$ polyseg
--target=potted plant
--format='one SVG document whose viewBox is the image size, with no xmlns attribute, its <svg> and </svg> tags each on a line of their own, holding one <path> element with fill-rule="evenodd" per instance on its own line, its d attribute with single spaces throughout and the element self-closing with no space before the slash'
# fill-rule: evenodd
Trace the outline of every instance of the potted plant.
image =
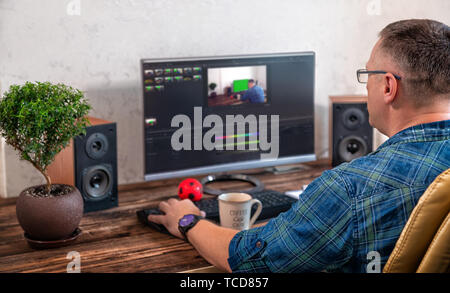
<svg viewBox="0 0 450 293">
<path fill-rule="evenodd" d="M 209 98 L 213 98 L 217 97 L 217 93 L 214 91 L 217 86 L 217 84 L 213 82 L 214 83 L 210 83 L 208 86 L 210 90 Z"/>
<path fill-rule="evenodd" d="M 26 82 L 23 86 L 12 85 L 0 102 L 0 135 L 4 137 L 7 143 L 20 153 L 20 159 L 30 162 L 45 178 L 47 184 L 28 187 L 21 192 L 16 204 L 16 212 L 19 223 L 24 230 L 26 238 L 41 241 L 52 241 L 68 239 L 77 229 L 83 213 L 83 199 L 76 187 L 62 184 L 52 184 L 51 180 L 46 171 L 58 153 L 65 148 L 73 137 L 85 133 L 85 128 L 89 123 L 86 116 L 91 107 L 86 101 L 82 92 L 78 90 L 63 84 L 52 84 L 48 82 Z"/>
</svg>

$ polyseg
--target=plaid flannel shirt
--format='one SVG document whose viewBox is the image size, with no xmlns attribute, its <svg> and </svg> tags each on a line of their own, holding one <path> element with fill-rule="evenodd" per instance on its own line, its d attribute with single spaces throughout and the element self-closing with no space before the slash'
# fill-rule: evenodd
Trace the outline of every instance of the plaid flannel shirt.
<svg viewBox="0 0 450 293">
<path fill-rule="evenodd" d="M 265 226 L 239 232 L 232 240 L 229 246 L 229 264 L 233 272 L 365 272 L 372 259 L 368 255 L 373 251 L 379 253 L 381 270 L 386 263 L 412 211 L 422 194 L 437 176 L 450 167 L 450 120 L 414 126 L 404 130 L 393 136 L 372 153 L 366 156 L 341 165 L 324 173 L 310 184 L 290 210 L 269 221 Z"/>
<path fill-rule="evenodd" d="M 242 101 L 249 100 L 250 103 L 264 103 L 265 98 L 264 95 L 264 90 L 259 86 L 256 85 L 246 91 L 245 92 L 242 96 L 241 99 Z"/>
</svg>

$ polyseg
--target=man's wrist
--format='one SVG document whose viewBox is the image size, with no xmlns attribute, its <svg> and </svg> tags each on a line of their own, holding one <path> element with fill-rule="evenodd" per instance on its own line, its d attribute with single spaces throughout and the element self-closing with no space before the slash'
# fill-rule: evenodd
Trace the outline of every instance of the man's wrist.
<svg viewBox="0 0 450 293">
<path fill-rule="evenodd" d="M 189 242 L 187 235 L 189 231 L 193 229 L 199 222 L 200 220 L 204 219 L 204 218 L 198 215 L 192 214 L 187 214 L 180 219 L 178 223 L 178 228 L 181 234 L 185 240 Z"/>
<path fill-rule="evenodd" d="M 185 237 L 186 241 L 192 244 L 192 240 L 193 234 L 194 236 L 197 231 L 197 230 L 201 229 L 203 225 L 206 222 L 210 222 L 205 219 L 206 218 L 201 218 L 194 227 L 193 227 L 187 231 Z"/>
</svg>

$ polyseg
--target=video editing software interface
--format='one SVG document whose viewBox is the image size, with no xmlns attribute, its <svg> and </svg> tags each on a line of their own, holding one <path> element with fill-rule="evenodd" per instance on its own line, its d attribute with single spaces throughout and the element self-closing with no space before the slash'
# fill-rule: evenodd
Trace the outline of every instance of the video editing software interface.
<svg viewBox="0 0 450 293">
<path fill-rule="evenodd" d="M 268 141 L 271 141 L 271 115 L 279 115 L 279 158 L 314 154 L 314 92 L 315 54 L 311 52 L 291 54 L 227 57 L 216 59 L 201 58 L 197 59 L 157 60 L 143 59 L 141 63 L 143 82 L 145 158 L 145 174 L 150 175 L 165 172 L 177 171 L 217 165 L 261 160 L 262 149 L 257 146 L 260 142 L 259 127 L 255 129 L 246 124 L 245 133 L 239 133 L 236 124 L 234 135 L 226 135 L 227 117 L 241 115 L 246 118 L 252 115 L 257 118 L 264 114 L 268 121 L 267 129 Z M 223 135 L 210 138 L 211 143 L 221 144 L 223 148 L 206 149 L 202 144 L 202 138 L 215 124 L 203 124 L 207 115 L 221 118 L 223 122 Z M 172 136 L 186 123 L 171 126 L 172 119 L 179 114 L 189 117 L 190 136 L 183 136 L 182 143 L 187 147 L 176 151 L 172 144 Z M 236 147 L 230 148 L 230 136 L 234 138 L 231 144 Z M 186 143 L 185 139 L 192 140 Z"/>
</svg>

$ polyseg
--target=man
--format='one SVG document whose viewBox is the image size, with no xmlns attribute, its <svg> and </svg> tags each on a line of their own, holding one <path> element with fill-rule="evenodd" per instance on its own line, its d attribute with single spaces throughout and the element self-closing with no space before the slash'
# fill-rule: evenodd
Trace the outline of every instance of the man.
<svg viewBox="0 0 450 293">
<path fill-rule="evenodd" d="M 260 86 L 256 85 L 254 80 L 249 78 L 248 83 L 248 90 L 242 95 L 240 99 L 241 101 L 245 101 L 247 100 L 251 103 L 264 103 L 264 99 L 265 99 L 264 95 L 264 91 Z"/>
<path fill-rule="evenodd" d="M 374 47 L 365 70 L 358 70 L 358 82 L 367 83 L 370 123 L 390 138 L 373 153 L 325 172 L 310 184 L 290 210 L 269 221 L 265 226 L 239 232 L 218 226 L 205 220 L 201 220 L 185 233 L 188 240 L 208 262 L 227 271 L 242 272 L 316 272 L 320 271 L 365 272 L 369 261 L 367 256 L 374 251 L 380 254 L 381 269 L 389 257 L 401 232 L 418 200 L 431 182 L 442 172 L 450 167 L 450 28 L 446 25 L 432 20 L 406 20 L 390 24 L 381 31 L 379 40 Z M 200 215 L 200 211 L 189 201 L 170 200 L 161 203 L 159 207 L 167 215 L 148 217 L 152 221 L 164 224 L 173 235 L 182 237 L 178 227 L 178 220 L 187 214 Z"/>
</svg>

